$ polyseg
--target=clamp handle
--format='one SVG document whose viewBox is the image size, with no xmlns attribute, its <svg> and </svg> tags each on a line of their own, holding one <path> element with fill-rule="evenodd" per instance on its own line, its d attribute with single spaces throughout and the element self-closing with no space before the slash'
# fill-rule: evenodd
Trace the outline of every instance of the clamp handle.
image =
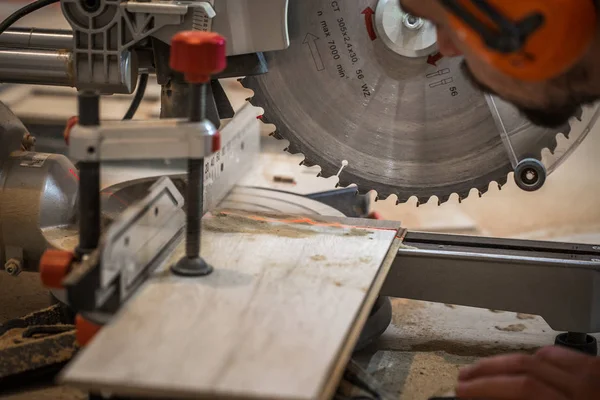
<svg viewBox="0 0 600 400">
<path fill-rule="evenodd" d="M 184 31 L 175 35 L 171 42 L 170 65 L 171 69 L 184 74 L 186 81 L 193 84 L 209 83 L 211 75 L 217 74 L 225 69 L 227 64 L 226 51 L 226 41 L 224 37 L 214 32 L 192 31 Z"/>
</svg>

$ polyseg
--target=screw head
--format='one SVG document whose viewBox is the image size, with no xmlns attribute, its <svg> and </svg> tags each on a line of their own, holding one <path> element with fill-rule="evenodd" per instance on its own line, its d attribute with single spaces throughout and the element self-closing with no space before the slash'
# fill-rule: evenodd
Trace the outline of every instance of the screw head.
<svg viewBox="0 0 600 400">
<path fill-rule="evenodd" d="M 4 268 L 6 272 L 10 275 L 14 276 L 18 276 L 22 271 L 22 265 L 20 260 L 16 259 L 9 259 L 5 264 Z"/>
<path fill-rule="evenodd" d="M 22 141 L 22 145 L 25 150 L 28 151 L 32 149 L 36 142 L 36 138 L 30 134 L 28 133 L 26 134 L 25 134 Z"/>
<path fill-rule="evenodd" d="M 213 32 L 191 31 L 184 31 L 175 35 L 171 42 L 170 67 L 174 70 L 184 74 L 186 80 L 190 83 L 205 83 L 209 81 L 211 76 L 224 70 L 227 64 L 226 55 L 226 42 L 225 38 L 218 34 Z"/>
<path fill-rule="evenodd" d="M 424 26 L 424 22 L 421 18 L 413 16 L 413 15 L 407 13 L 403 15 L 402 21 L 405 27 L 411 30 L 417 30 Z"/>
</svg>

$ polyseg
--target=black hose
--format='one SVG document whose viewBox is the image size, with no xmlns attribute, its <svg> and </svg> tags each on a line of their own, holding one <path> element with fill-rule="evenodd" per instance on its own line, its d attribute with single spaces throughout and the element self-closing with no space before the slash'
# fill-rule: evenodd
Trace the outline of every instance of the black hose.
<svg viewBox="0 0 600 400">
<path fill-rule="evenodd" d="M 16 11 L 0 23 L 0 34 L 1 34 L 11 27 L 11 26 L 24 17 L 49 5 L 59 2 L 61 0 L 38 0 L 25 6 Z"/>
<path fill-rule="evenodd" d="M 131 120 L 135 115 L 145 95 L 149 77 L 148 74 L 141 74 L 135 96 L 128 110 L 123 119 L 124 120 Z"/>
</svg>

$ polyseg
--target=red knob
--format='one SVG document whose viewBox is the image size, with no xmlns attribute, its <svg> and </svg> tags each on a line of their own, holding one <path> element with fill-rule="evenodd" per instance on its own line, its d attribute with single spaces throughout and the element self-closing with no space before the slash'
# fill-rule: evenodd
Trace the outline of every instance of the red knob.
<svg viewBox="0 0 600 400">
<path fill-rule="evenodd" d="M 44 253 L 40 261 L 39 268 L 41 280 L 45 287 L 53 289 L 58 289 L 62 288 L 62 282 L 69 272 L 74 259 L 74 254 L 71 252 L 53 249 L 47 249 Z"/>
<path fill-rule="evenodd" d="M 170 65 L 173 70 L 183 73 L 186 80 L 190 83 L 205 83 L 209 81 L 211 76 L 224 70 L 226 66 L 226 42 L 225 38 L 218 34 L 213 32 L 191 31 L 183 31 L 174 36 L 171 42 Z"/>
</svg>

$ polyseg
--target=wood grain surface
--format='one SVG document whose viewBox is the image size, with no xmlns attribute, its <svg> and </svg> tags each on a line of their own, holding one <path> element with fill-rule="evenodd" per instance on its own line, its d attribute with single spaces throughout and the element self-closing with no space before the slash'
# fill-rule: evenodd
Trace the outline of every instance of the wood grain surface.
<svg viewBox="0 0 600 400">
<path fill-rule="evenodd" d="M 121 394 L 182 398 L 329 399 L 333 392 L 400 243 L 399 224 L 387 222 L 327 218 L 311 219 L 294 216 L 258 215 L 236 211 L 216 213 L 204 219 L 202 254 L 215 268 L 214 274 L 203 278 L 179 278 L 162 268 L 63 373 L 62 381 L 86 389 L 101 389 Z M 177 260 L 184 253 L 182 244 L 167 265 Z"/>
</svg>

